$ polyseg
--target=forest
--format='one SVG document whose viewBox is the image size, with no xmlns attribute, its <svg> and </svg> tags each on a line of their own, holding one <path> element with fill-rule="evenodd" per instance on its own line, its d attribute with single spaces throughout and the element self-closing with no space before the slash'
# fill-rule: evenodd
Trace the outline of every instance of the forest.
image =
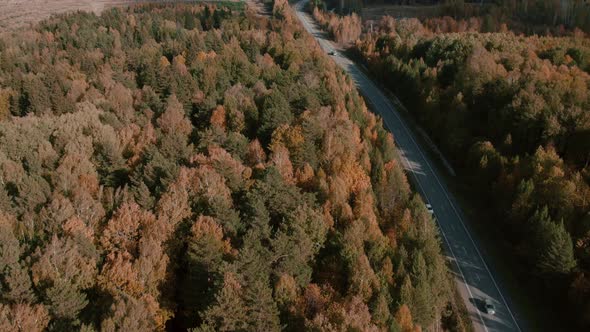
<svg viewBox="0 0 590 332">
<path fill-rule="evenodd" d="M 344 17 L 314 9 L 314 17 L 340 44 L 349 47 L 351 55 L 365 64 L 373 77 L 398 96 L 414 119 L 424 128 L 450 159 L 461 175 L 456 181 L 464 183 L 469 189 L 467 194 L 486 208 L 481 219 L 489 223 L 486 227 L 497 229 L 508 246 L 507 255 L 513 258 L 520 280 L 543 292 L 546 301 L 554 304 L 556 312 L 560 312 L 576 329 L 585 330 L 590 328 L 590 111 L 590 39 L 579 29 L 565 36 L 514 34 L 505 24 L 496 33 L 486 33 L 485 22 L 479 17 L 457 20 L 447 16 L 422 20 L 385 17 L 370 29 L 366 26 L 361 34 L 358 27 L 348 28 L 349 22 L 357 22 L 354 15 Z"/>
<path fill-rule="evenodd" d="M 580 0 L 562 0 L 558 1 L 546 0 L 513 0 L 477 1 L 450 0 L 441 2 L 442 15 L 450 15 L 457 19 L 462 18 L 469 18 L 473 16 L 481 16 L 487 31 L 496 31 L 503 24 L 507 24 L 511 30 L 531 34 L 545 34 L 562 35 L 575 29 L 580 29 L 588 33 L 590 32 L 590 7 L 586 1 Z"/>
<path fill-rule="evenodd" d="M 354 12 L 361 16 L 367 13 L 377 12 L 381 9 L 381 16 L 390 10 L 398 17 L 412 17 L 405 14 L 418 12 L 432 16 L 450 16 L 456 19 L 468 19 L 472 17 L 479 17 L 482 21 L 486 32 L 498 31 L 503 24 L 507 24 L 511 30 L 528 34 L 546 34 L 561 35 L 578 28 L 590 34 L 590 5 L 584 0 L 441 0 L 309 0 L 324 10 L 332 10 L 345 16 Z M 412 8 L 411 12 L 404 11 Z"/>
<path fill-rule="evenodd" d="M 279 331 L 419 331 L 423 328 L 463 329 L 436 227 L 421 198 L 413 192 L 398 160 L 392 135 L 384 129 L 381 119 L 369 112 L 351 81 L 316 45 L 295 20 L 286 2 L 276 1 L 271 17 L 259 17 L 247 10 L 210 5 L 143 5 L 107 10 L 101 16 L 82 12 L 55 16 L 30 29 L 1 36 L 0 45 L 0 331 Z"/>
</svg>

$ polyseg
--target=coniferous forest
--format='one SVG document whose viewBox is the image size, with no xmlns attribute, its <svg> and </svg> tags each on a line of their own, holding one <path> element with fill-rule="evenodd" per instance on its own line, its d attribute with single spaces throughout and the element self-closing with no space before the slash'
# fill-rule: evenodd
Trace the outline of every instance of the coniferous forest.
<svg viewBox="0 0 590 332">
<path fill-rule="evenodd" d="M 476 18 L 456 21 L 448 17 L 419 21 L 414 19 L 398 20 L 387 17 L 380 22 L 375 32 L 365 34 L 355 45 L 355 52 L 366 61 L 373 73 L 403 100 L 409 110 L 447 153 L 461 174 L 461 181 L 468 185 L 475 200 L 485 203 L 489 226 L 498 229 L 509 248 L 510 258 L 518 262 L 516 273 L 542 290 L 555 308 L 568 313 L 568 319 L 579 328 L 587 329 L 590 325 L 590 129 L 590 45 L 588 37 L 578 30 L 566 37 L 516 35 L 509 31 L 494 33 L 481 33 L 481 21 Z"/>
<path fill-rule="evenodd" d="M 452 301 L 452 291 L 435 226 L 420 197 L 412 192 L 396 155 L 395 143 L 378 118 L 370 113 L 348 77 L 315 45 L 294 19 L 286 4 L 277 2 L 270 18 L 260 17 L 238 8 L 208 5 L 145 5 L 106 11 L 100 16 L 80 12 L 51 18 L 30 29 L 3 36 L 0 41 L 0 331 L 150 331 L 154 330 L 235 331 L 363 330 L 418 331 L 423 327 L 454 328 L 461 324 Z M 490 179 L 501 166 L 520 169 L 521 164 L 506 161 L 488 143 L 473 151 L 486 151 Z M 557 159 L 551 169 L 563 176 L 559 182 L 576 180 L 572 172 L 560 173 L 555 149 L 542 149 L 534 156 L 545 164 Z M 522 195 L 538 193 L 536 182 L 515 177 L 500 183 L 522 187 Z M 567 217 L 577 210 L 575 205 L 559 214 L 549 205 L 552 216 Z M 527 213 L 530 207 L 523 202 L 513 213 Z M 548 220 L 547 209 L 539 209 L 538 218 Z M 580 96 L 573 90 L 567 94 L 573 103 Z M 524 90 L 521 98 L 534 98 Z M 454 77 L 449 68 L 446 82 Z M 566 68 L 554 74 L 567 75 Z"/>
<path fill-rule="evenodd" d="M 590 44 L 588 36 L 577 27 L 563 32 L 562 36 L 528 35 L 513 32 L 504 24 L 495 33 L 487 33 L 485 18 L 478 17 L 456 20 L 448 16 L 423 19 L 396 19 L 387 16 L 362 30 L 362 24 L 355 14 L 343 17 L 313 8 L 314 19 L 339 43 L 348 46 L 351 54 L 367 66 L 368 71 L 403 102 L 408 112 L 429 134 L 456 168 L 459 176 L 454 181 L 461 184 L 461 191 L 479 209 L 473 219 L 496 233 L 495 246 L 504 247 L 503 258 L 512 261 L 511 271 L 528 291 L 542 294 L 541 298 L 562 321 L 573 325 L 572 329 L 587 330 L 590 326 L 590 111 Z"/>
</svg>

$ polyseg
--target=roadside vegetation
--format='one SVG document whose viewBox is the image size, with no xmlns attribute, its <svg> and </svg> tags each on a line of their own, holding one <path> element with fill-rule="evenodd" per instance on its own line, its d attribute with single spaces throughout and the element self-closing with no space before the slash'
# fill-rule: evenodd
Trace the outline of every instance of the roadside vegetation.
<svg viewBox="0 0 590 332">
<path fill-rule="evenodd" d="M 146 5 L 108 10 L 100 16 L 82 12 L 54 17 L 31 29 L 0 38 L 0 331 L 153 331 L 191 329 L 195 331 L 361 330 L 419 331 L 423 328 L 456 330 L 460 323 L 452 308 L 453 294 L 436 227 L 419 196 L 412 192 L 396 156 L 394 141 L 378 117 L 369 112 L 350 79 L 315 45 L 312 38 L 297 24 L 286 3 L 277 2 L 269 19 L 248 12 L 215 5 Z"/>
<path fill-rule="evenodd" d="M 321 28 L 329 33 L 331 39 L 344 46 L 349 46 L 360 38 L 362 31 L 361 18 L 355 13 L 350 14 L 352 15 L 340 16 L 334 13 L 328 13 L 319 9 L 320 8 L 313 6 L 312 13 L 314 19 L 321 27 Z"/>
<path fill-rule="evenodd" d="M 461 176 L 476 193 L 476 199 L 487 203 L 495 224 L 488 227 L 501 228 L 512 257 L 520 267 L 518 274 L 531 281 L 535 289 L 542 290 L 546 300 L 553 303 L 578 329 L 590 328 L 590 129 L 590 40 L 579 29 L 564 37 L 515 35 L 504 23 L 497 33 L 484 33 L 487 24 L 479 18 L 457 20 L 447 17 L 420 20 L 385 17 L 377 24 L 367 27 L 350 48 L 352 53 L 365 63 L 372 74 L 401 99 L 407 108 L 451 159 Z M 322 21 L 330 22 L 326 29 L 343 25 L 336 22 L 348 19 L 318 11 L 314 14 Z"/>
</svg>

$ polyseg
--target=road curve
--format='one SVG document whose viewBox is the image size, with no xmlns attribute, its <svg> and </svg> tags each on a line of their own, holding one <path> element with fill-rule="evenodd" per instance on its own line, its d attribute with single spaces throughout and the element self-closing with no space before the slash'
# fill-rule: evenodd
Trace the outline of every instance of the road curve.
<svg viewBox="0 0 590 332">
<path fill-rule="evenodd" d="M 394 134 L 396 144 L 404 167 L 411 176 L 421 194 L 433 207 L 444 242 L 444 246 L 460 293 L 465 303 L 475 330 L 484 332 L 499 331 L 520 331 L 525 330 L 523 318 L 509 307 L 510 299 L 494 277 L 494 269 L 485 262 L 476 242 L 470 233 L 464 222 L 465 217 L 437 170 L 421 148 L 414 135 L 389 99 L 352 61 L 338 52 L 332 57 L 351 77 L 374 111 L 381 115 L 387 128 Z M 303 0 L 294 5 L 297 16 L 307 31 L 314 36 L 324 51 L 328 52 L 338 50 L 316 26 L 309 14 L 303 10 L 308 0 Z M 483 299 L 490 299 L 496 309 L 496 315 L 488 315 L 483 308 Z"/>
</svg>

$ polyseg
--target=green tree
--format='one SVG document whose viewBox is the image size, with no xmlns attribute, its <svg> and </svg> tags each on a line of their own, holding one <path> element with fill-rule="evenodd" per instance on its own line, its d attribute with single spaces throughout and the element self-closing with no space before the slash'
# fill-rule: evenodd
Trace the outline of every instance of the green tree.
<svg viewBox="0 0 590 332">
<path fill-rule="evenodd" d="M 284 124 L 291 124 L 293 117 L 293 113 L 291 112 L 289 103 L 285 97 L 280 91 L 278 87 L 274 87 L 271 91 L 269 95 L 264 98 L 260 114 L 259 123 L 258 134 L 262 141 L 269 144 L 272 133 L 275 129 Z"/>
<path fill-rule="evenodd" d="M 215 304 L 211 307 L 202 315 L 206 326 L 210 327 L 216 331 L 243 331 L 247 330 L 248 324 L 248 314 L 246 305 L 242 299 L 243 293 L 242 287 L 234 274 L 227 272 L 224 277 L 224 282 L 220 291 L 215 298 Z"/>
<path fill-rule="evenodd" d="M 0 121 L 4 120 L 10 116 L 10 99 L 11 95 L 10 90 L 2 89 L 0 89 Z"/>
<path fill-rule="evenodd" d="M 537 251 L 535 265 L 539 273 L 546 276 L 556 276 L 568 274 L 576 267 L 576 261 L 574 257 L 573 244 L 570 236 L 564 228 L 563 222 L 557 223 L 553 222 L 550 217 L 546 207 L 540 210 L 537 210 L 529 222 L 533 224 L 535 228 L 535 246 Z"/>
<path fill-rule="evenodd" d="M 247 307 L 248 329 L 252 331 L 275 331 L 280 330 L 280 322 L 278 314 L 279 313 L 277 305 L 273 298 L 268 276 L 249 281 L 249 285 L 244 292 L 244 300 Z"/>
<path fill-rule="evenodd" d="M 15 236 L 13 230 L 14 220 L 8 216 L 0 213 L 0 296 L 0 300 L 15 302 L 32 302 L 35 298 L 33 293 L 31 280 L 27 270 L 20 264 L 21 247 L 18 240 Z"/>
<path fill-rule="evenodd" d="M 209 217 L 201 216 L 192 227 L 192 235 L 188 241 L 188 247 L 186 253 L 187 271 L 185 277 L 183 290 L 180 294 L 189 321 L 197 318 L 196 313 L 205 309 L 214 300 L 215 290 L 223 277 L 222 272 L 224 260 L 224 255 L 228 255 L 230 248 L 229 243 L 223 239 L 223 231 L 213 218 Z M 193 324 L 188 323 L 189 326 Z"/>
<path fill-rule="evenodd" d="M 414 319 L 422 326 L 428 326 L 433 322 L 437 309 L 437 300 L 433 293 L 431 286 L 429 272 L 423 256 L 421 252 L 417 251 L 414 255 L 411 270 L 412 283 L 414 286 L 412 293 L 412 300 L 410 303 L 410 308 L 414 315 Z"/>
</svg>

